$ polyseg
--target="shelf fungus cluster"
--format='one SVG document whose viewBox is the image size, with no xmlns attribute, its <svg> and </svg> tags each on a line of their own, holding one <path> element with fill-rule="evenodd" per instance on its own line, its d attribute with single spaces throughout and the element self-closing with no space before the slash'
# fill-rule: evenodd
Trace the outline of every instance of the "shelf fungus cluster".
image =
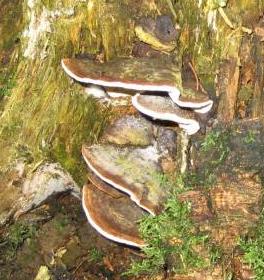
<svg viewBox="0 0 264 280">
<path fill-rule="evenodd" d="M 203 114 L 208 112 L 212 108 L 213 102 L 207 95 L 200 91 L 196 91 L 189 89 L 184 89 L 181 93 L 181 74 L 179 68 L 168 57 L 162 57 L 158 58 L 120 58 L 104 63 L 87 59 L 78 59 L 70 58 L 62 60 L 62 66 L 66 73 L 75 80 L 85 84 L 91 84 L 107 88 L 120 88 L 133 91 L 132 92 L 139 92 L 140 96 L 138 95 L 134 96 L 132 100 L 135 107 L 142 113 L 156 119 L 166 120 L 178 123 L 189 135 L 196 133 L 200 127 L 197 117 L 197 113 Z M 148 95 L 142 98 L 142 93 Z M 158 101 L 158 106 L 152 106 Z"/>
<path fill-rule="evenodd" d="M 200 128 L 198 115 L 206 113 L 211 109 L 213 103 L 204 93 L 191 90 L 182 90 L 181 73 L 176 64 L 167 57 L 158 58 L 121 58 L 104 63 L 93 60 L 68 58 L 62 60 L 62 67 L 69 76 L 78 82 L 103 87 L 106 91 L 110 88 L 120 88 L 130 92 L 132 96 L 132 105 L 144 116 L 123 116 L 108 127 L 103 135 L 101 143 L 82 147 L 82 155 L 89 168 L 89 183 L 83 187 L 83 207 L 90 223 L 96 230 L 109 239 L 125 244 L 139 247 L 144 246 L 144 242 L 141 238 L 138 229 L 138 220 L 148 214 L 155 215 L 161 212 L 170 192 L 169 186 L 164 186 L 159 176 L 165 172 L 162 160 L 170 158 L 172 162 L 176 152 L 176 132 L 172 129 L 166 128 L 144 117 L 149 117 L 154 120 L 160 120 L 175 123 L 189 135 L 196 133 Z"/>
</svg>

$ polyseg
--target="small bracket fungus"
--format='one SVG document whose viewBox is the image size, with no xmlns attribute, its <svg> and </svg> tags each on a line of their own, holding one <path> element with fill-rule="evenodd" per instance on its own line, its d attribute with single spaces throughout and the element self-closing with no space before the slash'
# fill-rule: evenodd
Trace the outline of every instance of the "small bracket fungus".
<svg viewBox="0 0 264 280">
<path fill-rule="evenodd" d="M 200 91 L 195 91 L 190 88 L 183 88 L 181 94 L 177 100 L 174 95 L 170 92 L 169 91 L 169 95 L 171 98 L 178 106 L 186 108 L 194 109 L 195 112 L 204 114 L 210 111 L 212 107 L 213 103 L 213 101 L 209 99 L 207 95 L 206 95 Z"/>
<path fill-rule="evenodd" d="M 175 104 L 171 99 L 167 97 L 147 95 L 142 95 L 138 94 L 132 97 L 132 102 L 134 106 L 142 113 L 151 117 L 155 119 L 170 121 L 178 123 L 180 127 L 184 129 L 189 136 L 197 132 L 200 128 L 199 122 L 196 119 L 195 113 L 193 111 L 182 109 Z"/>
</svg>

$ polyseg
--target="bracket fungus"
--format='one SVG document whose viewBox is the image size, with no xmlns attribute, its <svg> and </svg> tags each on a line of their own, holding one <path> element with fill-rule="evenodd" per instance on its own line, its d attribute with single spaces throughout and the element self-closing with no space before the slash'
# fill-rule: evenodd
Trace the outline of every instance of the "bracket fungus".
<svg viewBox="0 0 264 280">
<path fill-rule="evenodd" d="M 106 87 L 122 88 L 137 91 L 145 91 L 162 92 L 166 93 L 171 92 L 172 96 L 174 96 L 176 101 L 180 94 L 178 87 L 181 81 L 179 68 L 167 58 L 160 59 L 138 58 L 118 58 L 114 60 L 103 63 L 94 60 L 86 59 L 67 58 L 62 60 L 62 67 L 69 76 L 82 83 L 94 84 Z"/>
<path fill-rule="evenodd" d="M 162 57 L 160 58 L 118 58 L 109 62 L 103 63 L 89 59 L 80 59 L 68 58 L 62 60 L 62 67 L 69 76 L 82 83 L 94 84 L 100 86 L 110 88 L 121 88 L 136 91 L 147 91 L 154 95 L 157 94 L 168 94 L 170 97 L 179 107 L 190 108 L 200 113 L 206 113 L 211 109 L 213 102 L 208 96 L 198 91 L 191 91 L 185 90 L 181 91 L 181 74 L 179 68 L 176 63 L 172 61 L 167 57 Z"/>
<path fill-rule="evenodd" d="M 183 87 L 181 93 L 181 94 L 178 99 L 170 92 L 168 93 L 171 98 L 178 106 L 186 108 L 194 109 L 195 112 L 204 114 L 210 111 L 213 105 L 213 101 L 209 99 L 207 95 L 202 92 L 197 90 L 197 91 L 190 88 L 187 88 Z"/>
<path fill-rule="evenodd" d="M 175 122 L 179 124 L 179 126 L 185 130 L 188 135 L 192 135 L 198 131 L 200 127 L 199 123 L 196 119 L 195 113 L 189 110 L 183 109 L 176 105 L 170 98 L 166 97 L 159 96 L 147 95 L 136 94 L 136 95 L 132 97 L 132 102 L 134 106 L 142 113 L 156 119 Z"/>
<path fill-rule="evenodd" d="M 154 215 L 158 214 L 162 210 L 163 204 L 166 200 L 169 194 L 169 189 L 164 190 L 161 185 L 160 181 L 157 179 L 157 175 L 161 173 L 161 168 L 158 163 L 159 155 L 155 148 L 151 146 L 146 148 L 140 148 L 132 149 L 125 147 L 121 148 L 110 145 L 93 145 L 89 147 L 84 145 L 82 148 L 82 154 L 89 168 L 102 180 L 117 189 L 129 195 L 132 201 L 151 214 Z"/>
<path fill-rule="evenodd" d="M 119 199 L 118 198 L 122 197 L 123 194 L 119 191 L 117 189 L 113 188 L 108 184 L 102 180 L 97 176 L 91 172 L 89 172 L 88 177 L 89 180 L 92 185 L 113 198 Z"/>
<path fill-rule="evenodd" d="M 93 227 L 100 233 L 107 238 L 117 242 L 136 247 L 141 247 L 145 245 L 144 241 L 140 237 L 137 226 L 138 220 L 144 217 L 145 214 L 143 210 L 138 207 L 125 195 L 117 199 L 110 196 L 90 184 L 83 187 L 83 191 L 82 204 L 88 220 Z"/>
</svg>

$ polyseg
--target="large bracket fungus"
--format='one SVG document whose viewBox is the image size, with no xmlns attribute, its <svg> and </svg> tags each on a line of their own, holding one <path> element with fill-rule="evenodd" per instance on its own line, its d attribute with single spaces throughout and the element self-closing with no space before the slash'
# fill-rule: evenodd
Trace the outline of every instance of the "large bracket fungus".
<svg viewBox="0 0 264 280">
<path fill-rule="evenodd" d="M 198 112 L 205 113 L 211 109 L 213 101 L 208 98 L 208 96 L 199 92 L 192 91 L 191 93 L 185 90 L 181 92 L 181 74 L 178 66 L 167 57 L 162 57 L 160 58 L 119 58 L 115 60 L 104 63 L 88 59 L 78 59 L 70 58 L 62 60 L 62 66 L 66 73 L 74 79 L 82 83 L 89 84 L 95 84 L 103 87 L 122 88 L 137 91 L 149 91 L 153 94 L 162 93 L 165 95 L 168 94 L 175 103 L 181 107 L 194 109 Z"/>
<path fill-rule="evenodd" d="M 147 212 L 153 215 L 160 213 L 170 192 L 169 186 L 164 187 L 159 177 L 164 172 L 162 162 L 168 147 L 164 147 L 164 152 L 159 150 L 157 139 L 152 134 L 155 129 L 146 121 L 139 123 L 140 119 L 130 117 L 116 122 L 115 126 L 108 129 L 103 138 L 103 143 L 82 147 L 82 154 L 90 170 L 90 184 L 83 188 L 83 207 L 90 223 L 96 230 L 109 239 L 129 245 L 140 247 L 145 244 L 138 234 L 137 220 L 143 217 Z M 167 57 L 163 56 L 159 58 L 121 58 L 104 63 L 89 59 L 80 59 L 68 58 L 62 60 L 62 67 L 69 76 L 81 83 L 104 87 L 106 91 L 109 88 L 119 88 L 129 90 L 133 94 L 132 103 L 137 110 L 153 119 L 165 120 L 176 123 L 189 135 L 196 133 L 201 128 L 196 113 L 207 113 L 211 108 L 213 103 L 206 94 L 197 91 L 187 90 L 182 91 L 181 73 L 177 65 Z M 124 131 L 122 137 L 117 136 Z M 129 126 L 125 130 L 124 126 Z"/>
<path fill-rule="evenodd" d="M 80 59 L 68 58 L 62 60 L 62 66 L 66 73 L 74 79 L 82 83 L 86 83 L 99 85 L 105 87 L 123 88 L 138 91 L 169 92 L 177 98 L 180 94 L 178 87 L 181 81 L 179 68 L 168 59 L 164 57 L 163 59 L 135 58 L 119 58 L 109 62 L 101 63 L 95 60 L 87 59 Z"/>
<path fill-rule="evenodd" d="M 161 211 L 163 204 L 168 196 L 168 190 L 163 189 L 157 177 L 162 171 L 158 163 L 159 155 L 154 147 L 132 149 L 124 147 L 122 148 L 118 148 L 111 145 L 93 145 L 89 147 L 83 145 L 82 152 L 83 156 L 88 166 L 99 178 L 115 188 L 129 195 L 131 200 L 150 213 L 155 215 Z"/>
<path fill-rule="evenodd" d="M 133 246 L 140 247 L 145 246 L 144 241 L 140 237 L 137 227 L 138 220 L 143 218 L 145 214 L 143 210 L 136 206 L 127 196 L 123 195 L 117 199 L 106 194 L 91 184 L 83 186 L 83 193 L 82 204 L 87 217 L 91 225 L 100 233 L 107 238 L 117 242 Z"/>
</svg>

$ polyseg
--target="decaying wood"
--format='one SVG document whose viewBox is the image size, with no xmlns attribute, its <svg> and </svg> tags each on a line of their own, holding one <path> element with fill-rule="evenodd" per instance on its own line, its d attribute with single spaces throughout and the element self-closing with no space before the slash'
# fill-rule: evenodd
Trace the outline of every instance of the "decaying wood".
<svg viewBox="0 0 264 280">
<path fill-rule="evenodd" d="M 252 104 L 252 117 L 258 117 L 263 116 L 264 112 L 264 47 L 263 42 L 261 42 L 259 38 L 253 38 L 256 40 L 253 40 L 254 44 L 254 59 L 256 70 L 255 72 L 254 83 L 253 97 Z"/>
<path fill-rule="evenodd" d="M 223 122 L 227 123 L 232 121 L 235 117 L 236 105 L 238 91 L 240 71 L 238 62 L 238 58 L 231 58 L 226 60 L 221 64 L 218 77 L 218 92 L 219 98 L 218 115 L 218 119 Z"/>
</svg>

